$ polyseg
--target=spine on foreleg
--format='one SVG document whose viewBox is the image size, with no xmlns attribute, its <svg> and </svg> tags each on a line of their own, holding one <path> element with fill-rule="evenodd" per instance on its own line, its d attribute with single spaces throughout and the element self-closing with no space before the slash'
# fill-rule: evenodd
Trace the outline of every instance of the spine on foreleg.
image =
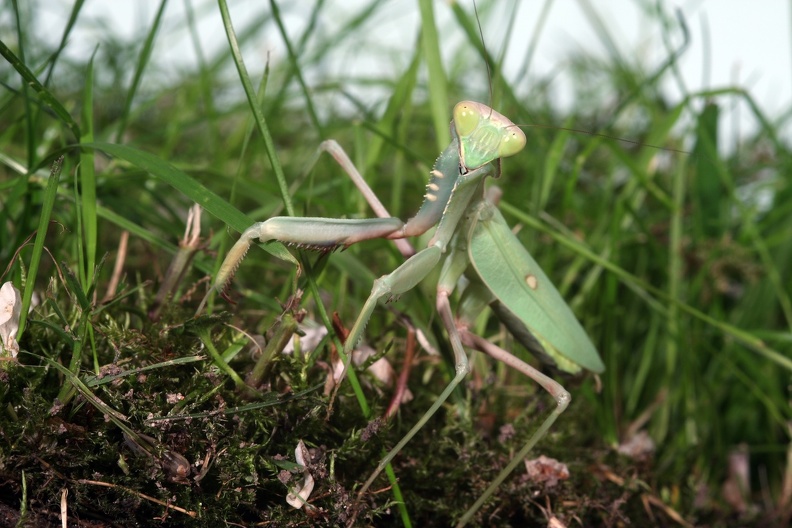
<svg viewBox="0 0 792 528">
<path fill-rule="evenodd" d="M 459 144 L 456 137 L 452 142 L 437 159 L 430 174 L 430 178 L 427 185 L 423 203 L 417 214 L 408 221 L 404 228 L 402 236 L 419 236 L 438 223 L 449 200 L 456 178 L 459 173 Z"/>
<path fill-rule="evenodd" d="M 230 281 L 254 240 L 259 237 L 259 222 L 246 230 L 227 254 L 218 272 L 213 288 L 221 293 Z"/>
</svg>

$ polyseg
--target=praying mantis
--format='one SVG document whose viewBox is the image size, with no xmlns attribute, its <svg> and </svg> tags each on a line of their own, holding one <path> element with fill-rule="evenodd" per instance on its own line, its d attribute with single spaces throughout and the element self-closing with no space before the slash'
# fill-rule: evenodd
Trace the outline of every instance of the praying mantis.
<svg viewBox="0 0 792 528">
<path fill-rule="evenodd" d="M 435 226 L 436 230 L 426 247 L 409 258 L 394 271 L 375 280 L 371 291 L 344 344 L 345 357 L 350 357 L 377 305 L 407 293 L 436 269 L 440 269 L 436 298 L 436 307 L 448 336 L 455 360 L 455 375 L 430 408 L 396 446 L 381 460 L 372 474 L 357 492 L 361 498 L 380 473 L 443 404 L 469 371 L 466 347 L 483 352 L 531 378 L 552 396 L 557 404 L 523 447 L 457 523 L 464 526 L 550 428 L 571 402 L 571 395 L 560 384 L 512 354 L 471 331 L 472 322 L 488 305 L 515 337 L 530 350 L 544 353 L 563 371 L 574 373 L 586 370 L 596 373 L 604 372 L 604 364 L 586 333 L 558 291 L 511 230 L 496 206 L 497 196 L 483 185 L 487 176 L 500 176 L 502 158 L 518 154 L 526 144 L 525 134 L 512 121 L 484 104 L 465 100 L 455 106 L 451 126 L 452 142 L 440 155 L 431 171 L 423 203 L 416 215 L 406 222 L 389 216 L 365 183 L 356 182 L 380 217 L 368 219 L 341 219 L 298 217 L 275 217 L 254 224 L 243 233 L 224 259 L 214 283 L 214 290 L 223 291 L 253 242 L 278 241 L 299 247 L 327 251 L 376 238 L 398 240 L 420 235 Z M 459 289 L 461 294 L 456 315 L 451 308 L 452 294 Z"/>
</svg>

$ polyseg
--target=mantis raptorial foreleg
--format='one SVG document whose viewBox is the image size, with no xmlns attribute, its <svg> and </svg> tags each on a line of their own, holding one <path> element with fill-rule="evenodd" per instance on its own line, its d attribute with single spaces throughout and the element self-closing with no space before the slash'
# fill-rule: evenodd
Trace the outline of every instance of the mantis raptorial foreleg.
<svg viewBox="0 0 792 528">
<path fill-rule="evenodd" d="M 438 223 L 443 216 L 458 178 L 462 145 L 455 138 L 437 160 L 430 176 L 424 203 L 416 215 L 405 223 L 398 218 L 354 219 L 303 218 L 291 217 L 274 217 L 264 222 L 256 223 L 245 231 L 226 256 L 214 282 L 214 288 L 220 292 L 230 280 L 239 264 L 254 241 L 258 240 L 263 243 L 274 240 L 299 247 L 323 251 L 331 251 L 339 247 L 347 247 L 360 241 L 378 238 L 398 239 L 420 235 Z M 524 146 L 524 135 L 517 129 L 522 136 Z"/>
</svg>

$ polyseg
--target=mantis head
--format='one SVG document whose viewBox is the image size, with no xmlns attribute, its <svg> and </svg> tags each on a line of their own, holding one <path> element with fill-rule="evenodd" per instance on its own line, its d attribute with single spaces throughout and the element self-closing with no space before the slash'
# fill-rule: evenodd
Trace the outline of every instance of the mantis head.
<svg viewBox="0 0 792 528">
<path fill-rule="evenodd" d="M 460 158 L 463 165 L 469 169 L 474 169 L 482 166 L 496 159 L 514 155 L 523 149 L 526 143 L 526 137 L 522 130 L 509 119 L 486 105 L 471 101 L 464 101 L 457 104 L 453 111 L 454 128 L 460 142 Z"/>
</svg>

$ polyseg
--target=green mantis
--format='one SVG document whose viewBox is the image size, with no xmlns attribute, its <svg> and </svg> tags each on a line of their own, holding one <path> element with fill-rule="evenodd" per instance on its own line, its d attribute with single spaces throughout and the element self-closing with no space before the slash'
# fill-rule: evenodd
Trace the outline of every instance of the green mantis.
<svg viewBox="0 0 792 528">
<path fill-rule="evenodd" d="M 327 251 L 374 238 L 399 239 L 420 235 L 436 225 L 437 229 L 426 247 L 408 259 L 394 271 L 375 280 L 371 292 L 344 345 L 347 358 L 363 335 L 365 327 L 378 303 L 396 298 L 412 289 L 434 269 L 441 268 L 435 302 L 454 354 L 455 376 L 429 409 L 407 434 L 379 463 L 373 473 L 357 492 L 362 496 L 385 467 L 444 403 L 454 389 L 469 373 L 466 347 L 483 352 L 519 371 L 540 384 L 555 400 L 556 406 L 521 450 L 458 522 L 460 527 L 466 523 L 544 435 L 569 404 L 571 396 L 561 385 L 503 349 L 475 334 L 469 328 L 474 318 L 489 305 L 515 337 L 531 350 L 542 352 L 551 358 L 561 370 L 574 373 L 585 369 L 597 373 L 604 371 L 604 365 L 589 338 L 557 290 L 513 233 L 497 209 L 493 193 L 485 190 L 485 177 L 500 175 L 500 159 L 520 153 L 526 142 L 525 134 L 506 117 L 480 103 L 465 101 L 455 105 L 451 127 L 452 142 L 438 158 L 431 172 L 424 202 L 416 215 L 405 223 L 398 218 L 352 219 L 277 217 L 255 224 L 246 230 L 227 255 L 216 278 L 214 288 L 222 291 L 254 240 L 265 242 L 274 240 L 302 247 Z M 456 316 L 452 310 L 451 301 L 454 290 L 461 290 Z"/>
</svg>

